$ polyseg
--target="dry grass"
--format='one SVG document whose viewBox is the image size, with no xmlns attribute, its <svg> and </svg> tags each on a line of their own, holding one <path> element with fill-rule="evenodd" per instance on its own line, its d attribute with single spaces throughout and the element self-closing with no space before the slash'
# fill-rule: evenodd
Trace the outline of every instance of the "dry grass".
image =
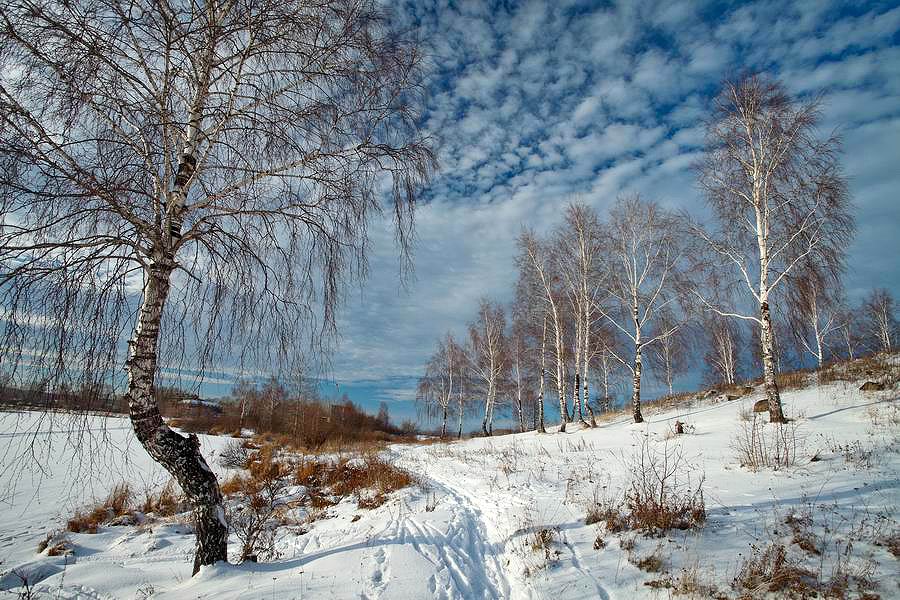
<svg viewBox="0 0 900 600">
<path fill-rule="evenodd" d="M 634 558 L 633 564 L 638 568 L 649 573 L 661 572 L 663 566 L 663 559 L 656 553 L 652 553 L 648 555 L 640 558 Z"/>
<path fill-rule="evenodd" d="M 815 590 L 816 574 L 805 568 L 797 561 L 789 558 L 786 547 L 779 543 L 774 543 L 763 548 L 756 545 L 751 545 L 751 553 L 741 565 L 731 586 L 740 593 L 742 598 L 762 596 L 766 593 L 775 593 L 805 597 L 811 596 Z"/>
<path fill-rule="evenodd" d="M 326 494 L 338 497 L 355 496 L 360 508 L 374 508 L 383 504 L 390 493 L 418 483 L 412 474 L 383 459 L 374 452 L 364 456 L 355 458 L 343 458 L 336 461 L 325 461 L 309 460 L 301 462 L 294 471 L 294 482 L 307 487 L 311 496 L 317 496 L 321 501 Z"/>
<path fill-rule="evenodd" d="M 900 362 L 896 361 L 896 353 L 878 353 L 853 360 L 837 362 L 826 366 L 819 371 L 819 382 L 828 383 L 836 381 L 872 381 L 888 388 L 900 383 Z"/>
<path fill-rule="evenodd" d="M 728 595 L 718 589 L 715 585 L 705 582 L 701 575 L 699 565 L 696 564 L 690 567 L 682 569 L 677 576 L 667 575 L 660 579 L 645 582 L 644 585 L 656 589 L 665 589 L 669 592 L 669 596 L 683 596 L 690 599 L 703 600 L 713 599 L 718 600 L 728 600 Z"/>
<path fill-rule="evenodd" d="M 71 542 L 63 532 L 55 531 L 48 534 L 38 545 L 37 551 L 40 553 L 46 552 L 47 556 L 60 556 L 71 555 L 74 550 Z"/>
<path fill-rule="evenodd" d="M 86 510 L 78 510 L 67 522 L 67 530 L 76 533 L 96 533 L 99 526 L 104 524 L 119 516 L 131 514 L 130 505 L 133 496 L 130 487 L 127 483 L 118 483 L 103 502 Z"/>
<path fill-rule="evenodd" d="M 168 517 L 187 510 L 185 499 L 175 492 L 175 482 L 171 478 L 160 491 L 155 493 L 149 490 L 145 491 L 145 498 L 140 510 L 146 514 L 152 513 L 160 517 Z"/>
</svg>

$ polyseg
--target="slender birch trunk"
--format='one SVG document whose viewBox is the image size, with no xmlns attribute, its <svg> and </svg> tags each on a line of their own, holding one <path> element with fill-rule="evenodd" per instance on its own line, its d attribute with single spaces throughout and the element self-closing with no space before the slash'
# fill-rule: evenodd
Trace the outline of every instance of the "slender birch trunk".
<svg viewBox="0 0 900 600">
<path fill-rule="evenodd" d="M 463 424 L 464 404 L 463 393 L 461 389 L 458 398 L 458 435 L 458 439 L 462 439 L 463 428 Z"/>
<path fill-rule="evenodd" d="M 557 388 L 561 422 L 559 432 L 564 433 L 569 420 L 566 403 L 566 398 L 565 379 L 563 370 L 564 364 L 562 336 L 561 327 L 555 303 L 552 308 L 554 322 L 557 371 Z"/>
<path fill-rule="evenodd" d="M 133 336 L 129 344 L 129 355 L 125 365 L 128 377 L 127 396 L 130 416 L 136 436 L 151 457 L 160 464 L 176 479 L 192 505 L 197 544 L 193 573 L 198 573 L 200 566 L 227 560 L 227 528 L 220 490 L 215 476 L 200 452 L 198 438 L 195 434 L 185 437 L 175 432 L 164 423 L 153 395 L 154 380 L 156 373 L 160 326 L 163 310 L 169 291 L 171 273 L 175 265 L 170 261 L 153 263 L 146 274 L 141 306 Z"/>
<path fill-rule="evenodd" d="M 541 360 L 539 384 L 539 390 L 537 404 L 538 415 L 536 421 L 536 429 L 541 433 L 546 433 L 544 415 L 544 395 L 545 385 L 546 363 L 546 340 L 547 318 L 545 314 L 543 321 L 541 344 Z"/>
</svg>

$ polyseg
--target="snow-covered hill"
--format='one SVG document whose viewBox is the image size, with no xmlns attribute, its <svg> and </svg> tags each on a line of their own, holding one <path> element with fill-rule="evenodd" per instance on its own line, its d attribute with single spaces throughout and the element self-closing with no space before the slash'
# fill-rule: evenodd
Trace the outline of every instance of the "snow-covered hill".
<svg viewBox="0 0 900 600">
<path fill-rule="evenodd" d="M 60 528 L 85 495 L 102 497 L 115 482 L 126 479 L 137 485 L 164 479 L 135 442 L 125 420 L 94 418 L 92 429 L 104 429 L 112 446 L 96 445 L 93 469 L 74 473 L 64 443 L 67 432 L 42 434 L 57 443 L 43 462 L 47 470 L 40 482 L 24 476 L 0 507 L 0 590 L 16 584 L 14 572 L 30 576 L 38 593 L 61 598 L 223 598 L 619 598 L 668 597 L 680 591 L 698 598 L 765 594 L 769 583 L 751 577 L 763 562 L 782 565 L 777 577 L 797 576 L 786 589 L 829 585 L 853 598 L 865 593 L 900 598 L 900 526 L 897 521 L 900 487 L 900 393 L 887 391 L 861 392 L 858 383 L 840 382 L 784 394 L 784 407 L 793 421 L 789 445 L 797 444 L 795 465 L 754 470 L 741 466 L 735 448 L 752 429 L 752 406 L 761 393 L 732 401 L 709 402 L 653 414 L 640 426 L 624 418 L 592 429 L 572 427 L 568 433 L 523 434 L 442 444 L 395 446 L 388 450 L 395 462 L 418 475 L 423 485 L 395 493 L 385 505 L 362 511 L 350 499 L 327 509 L 326 518 L 283 526 L 278 541 L 279 559 L 269 563 L 213 566 L 190 578 L 192 539 L 188 526 L 178 522 L 148 526 L 102 527 L 98 534 L 68 534 L 75 549 L 73 558 L 38 555 L 36 546 L 50 528 Z M 681 457 L 680 481 L 696 486 L 701 479 L 707 519 L 700 528 L 646 535 L 631 531 L 609 532 L 603 521 L 586 525 L 589 510 L 612 505 L 633 480 L 636 459 L 642 456 Z M 37 415 L 0 414 L 0 437 L 17 438 L 33 426 Z M 226 440 L 204 436 L 201 444 L 212 464 Z M 4 458 L 2 489 L 8 489 L 17 473 Z M 674 420 L 686 422 L 688 434 L 672 434 Z M 117 448 L 126 448 L 130 461 L 125 465 Z M 72 487 L 73 476 L 92 485 Z"/>
</svg>

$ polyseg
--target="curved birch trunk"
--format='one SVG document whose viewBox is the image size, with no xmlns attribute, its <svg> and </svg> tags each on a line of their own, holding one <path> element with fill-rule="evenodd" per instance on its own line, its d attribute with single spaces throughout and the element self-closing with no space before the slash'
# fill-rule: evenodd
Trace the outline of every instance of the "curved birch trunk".
<svg viewBox="0 0 900 600">
<path fill-rule="evenodd" d="M 170 289 L 170 279 L 174 264 L 156 264 L 152 265 L 147 273 L 139 315 L 132 339 L 129 343 L 129 354 L 126 363 L 128 378 L 127 396 L 131 421 L 137 437 L 150 456 L 161 465 L 176 479 L 193 507 L 196 537 L 196 551 L 192 574 L 199 572 L 200 566 L 227 560 L 227 527 L 218 481 L 199 451 L 199 441 L 196 435 L 182 436 L 167 426 L 163 420 L 153 393 L 161 319 L 164 305 Z"/>
</svg>

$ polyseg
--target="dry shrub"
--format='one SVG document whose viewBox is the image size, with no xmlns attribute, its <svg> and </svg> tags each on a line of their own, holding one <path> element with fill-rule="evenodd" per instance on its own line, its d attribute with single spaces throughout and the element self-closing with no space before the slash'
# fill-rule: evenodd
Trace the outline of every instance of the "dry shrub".
<svg viewBox="0 0 900 600">
<path fill-rule="evenodd" d="M 608 532 L 613 533 L 623 531 L 629 528 L 629 524 L 627 516 L 623 513 L 621 500 L 617 500 L 603 494 L 599 493 L 599 488 L 595 488 L 593 500 L 588 506 L 586 511 L 585 524 L 590 525 L 598 523 L 603 523 Z"/>
<path fill-rule="evenodd" d="M 737 434 L 732 443 L 732 447 L 741 466 L 756 471 L 765 468 L 780 469 L 790 467 L 796 464 L 798 456 L 802 454 L 804 441 L 798 424 L 795 420 L 784 424 L 770 423 L 755 413 L 749 420 L 739 423 Z"/>
<path fill-rule="evenodd" d="M 732 583 L 732 587 L 741 593 L 741 597 L 755 597 L 764 595 L 768 592 L 777 592 L 785 595 L 790 594 L 808 597 L 814 594 L 817 583 L 816 575 L 796 561 L 789 558 L 785 546 L 779 543 L 774 543 L 764 548 L 751 544 L 751 553 L 740 566 L 737 574 Z"/>
<path fill-rule="evenodd" d="M 595 488 L 593 501 L 587 509 L 586 524 L 603 522 L 608 531 L 613 533 L 628 530 L 639 530 L 649 534 L 674 529 L 693 529 L 702 526 L 707 521 L 703 491 L 704 475 L 693 479 L 691 475 L 694 468 L 685 458 L 679 446 L 666 441 L 659 447 L 652 447 L 646 436 L 641 436 L 639 447 L 626 465 L 631 475 L 631 481 L 620 498 L 604 496 Z"/>
<path fill-rule="evenodd" d="M 544 560 L 549 563 L 558 558 L 560 554 L 559 550 L 554 548 L 557 532 L 553 529 L 545 527 L 535 528 L 528 541 L 532 551 L 543 555 Z"/>
<path fill-rule="evenodd" d="M 222 467 L 232 469 L 242 469 L 247 468 L 250 456 L 248 451 L 239 440 L 233 440 L 224 447 L 220 453 L 218 462 Z"/>
<path fill-rule="evenodd" d="M 628 528 L 650 532 L 674 529 L 690 529 L 702 526 L 706 519 L 706 513 L 703 492 L 704 476 L 692 479 L 693 466 L 685 459 L 680 446 L 666 442 L 660 447 L 652 448 L 647 437 L 642 437 L 641 445 L 631 460 L 630 469 L 632 480 L 624 495 L 624 504 Z"/>
<path fill-rule="evenodd" d="M 791 530 L 793 534 L 792 543 L 796 545 L 806 552 L 813 555 L 821 555 L 818 542 L 816 535 L 810 530 L 813 524 L 813 520 L 809 506 L 804 512 L 798 512 L 793 510 L 789 512 L 785 518 L 785 523 Z"/>
<path fill-rule="evenodd" d="M 133 496 L 130 487 L 127 483 L 122 482 L 116 485 L 104 501 L 87 510 L 78 510 L 67 522 L 67 530 L 76 533 L 96 533 L 99 526 L 119 516 L 131 514 L 130 505 Z"/>
<path fill-rule="evenodd" d="M 244 481 L 245 477 L 239 474 L 235 474 L 220 484 L 220 490 L 224 496 L 232 496 L 244 489 Z"/>
<path fill-rule="evenodd" d="M 276 458 L 276 449 L 271 445 L 264 445 L 253 457 L 249 465 L 249 476 L 245 477 L 236 476 L 223 485 L 223 494 L 226 487 L 230 495 L 237 496 L 237 501 L 229 506 L 229 522 L 231 530 L 241 543 L 240 561 L 276 558 L 277 554 L 275 550 L 275 534 L 278 526 L 283 523 L 284 512 L 287 508 L 283 502 L 284 491 L 289 468 Z"/>
</svg>

